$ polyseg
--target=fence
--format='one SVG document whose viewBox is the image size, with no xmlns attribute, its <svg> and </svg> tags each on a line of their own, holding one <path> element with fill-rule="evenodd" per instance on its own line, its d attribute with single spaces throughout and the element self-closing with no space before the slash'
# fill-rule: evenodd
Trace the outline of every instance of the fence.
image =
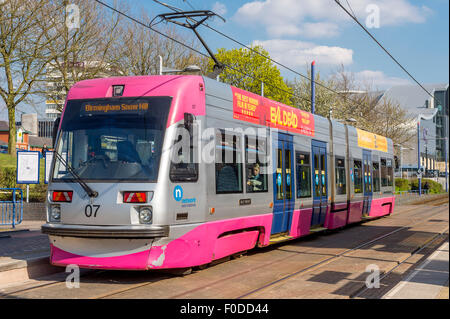
<svg viewBox="0 0 450 319">
<path fill-rule="evenodd" d="M 394 193 L 397 195 L 419 195 L 419 190 L 409 190 L 405 191 L 400 191 Z M 429 193 L 429 190 L 425 189 L 422 189 L 422 194 L 426 195 L 427 194 Z"/>
<path fill-rule="evenodd" d="M 11 225 L 14 229 L 16 224 L 21 224 L 23 217 L 23 194 L 21 188 L 0 188 L 0 225 Z"/>
</svg>

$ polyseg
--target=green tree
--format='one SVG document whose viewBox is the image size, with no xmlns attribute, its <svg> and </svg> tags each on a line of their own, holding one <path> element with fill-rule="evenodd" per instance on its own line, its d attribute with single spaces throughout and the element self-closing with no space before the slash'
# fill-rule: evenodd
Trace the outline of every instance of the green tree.
<svg viewBox="0 0 450 319">
<path fill-rule="evenodd" d="M 242 48 L 239 49 L 227 50 L 220 48 L 216 54 L 218 61 L 231 67 L 226 67 L 219 77 L 220 81 L 251 92 L 261 95 L 262 80 L 264 83 L 264 96 L 268 98 L 288 105 L 292 105 L 291 97 L 292 95 L 292 90 L 284 81 L 279 70 L 271 61 L 260 55 L 250 50 Z M 251 48 L 265 56 L 269 56 L 268 52 L 264 50 L 262 46 L 254 46 Z M 209 63 L 209 70 L 212 71 L 214 63 L 211 59 Z M 250 75 L 246 77 L 243 73 Z"/>
</svg>

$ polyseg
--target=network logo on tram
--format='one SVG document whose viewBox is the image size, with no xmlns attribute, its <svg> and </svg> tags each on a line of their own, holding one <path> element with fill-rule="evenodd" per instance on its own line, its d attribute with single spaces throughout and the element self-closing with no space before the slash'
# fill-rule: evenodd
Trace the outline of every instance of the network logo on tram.
<svg viewBox="0 0 450 319">
<path fill-rule="evenodd" d="M 183 196 L 183 190 L 181 186 L 177 185 L 174 189 L 173 194 L 174 199 L 179 202 L 180 201 L 182 200 Z"/>
</svg>

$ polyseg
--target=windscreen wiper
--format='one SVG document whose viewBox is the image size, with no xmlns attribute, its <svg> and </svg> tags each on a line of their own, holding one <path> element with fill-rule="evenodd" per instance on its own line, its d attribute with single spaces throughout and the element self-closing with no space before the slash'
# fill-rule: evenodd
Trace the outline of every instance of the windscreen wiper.
<svg viewBox="0 0 450 319">
<path fill-rule="evenodd" d="M 54 152 L 58 160 L 62 162 L 68 170 L 75 178 L 76 182 L 80 184 L 80 185 L 88 195 L 89 197 L 94 198 L 98 196 L 98 192 L 95 191 L 90 188 L 80 177 L 73 169 L 63 158 L 58 152 Z"/>
</svg>

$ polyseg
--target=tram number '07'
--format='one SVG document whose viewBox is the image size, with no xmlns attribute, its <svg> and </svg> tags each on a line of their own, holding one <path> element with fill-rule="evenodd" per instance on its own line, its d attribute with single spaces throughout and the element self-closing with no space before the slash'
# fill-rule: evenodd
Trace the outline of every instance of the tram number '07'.
<svg viewBox="0 0 450 319">
<path fill-rule="evenodd" d="M 100 205 L 92 205 L 88 204 L 90 205 L 86 205 L 85 210 L 85 215 L 89 218 L 93 216 L 95 218 L 100 207 Z"/>
</svg>

